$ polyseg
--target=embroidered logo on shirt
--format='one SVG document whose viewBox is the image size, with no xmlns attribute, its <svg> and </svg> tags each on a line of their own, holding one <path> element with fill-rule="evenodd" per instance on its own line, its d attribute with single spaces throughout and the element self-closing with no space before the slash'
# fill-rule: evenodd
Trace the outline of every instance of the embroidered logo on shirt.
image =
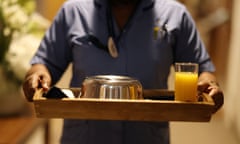
<svg viewBox="0 0 240 144">
<path fill-rule="evenodd" d="M 154 40 L 156 40 L 160 38 L 161 39 L 165 38 L 168 32 L 167 28 L 168 29 L 167 23 L 165 23 L 161 26 L 159 18 L 156 22 L 156 23 L 153 29 L 153 36 Z"/>
</svg>

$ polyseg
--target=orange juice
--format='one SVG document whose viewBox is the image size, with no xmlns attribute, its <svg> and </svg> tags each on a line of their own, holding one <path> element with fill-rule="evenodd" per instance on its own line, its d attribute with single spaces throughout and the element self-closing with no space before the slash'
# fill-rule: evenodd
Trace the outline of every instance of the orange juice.
<svg viewBox="0 0 240 144">
<path fill-rule="evenodd" d="M 196 102 L 197 100 L 197 89 L 198 75 L 197 73 L 189 72 L 175 72 L 175 100 L 184 101 Z"/>
</svg>

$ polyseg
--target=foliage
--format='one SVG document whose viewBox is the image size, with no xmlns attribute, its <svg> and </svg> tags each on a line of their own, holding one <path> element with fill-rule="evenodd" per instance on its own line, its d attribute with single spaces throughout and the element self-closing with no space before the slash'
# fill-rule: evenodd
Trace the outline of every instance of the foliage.
<svg viewBox="0 0 240 144">
<path fill-rule="evenodd" d="M 0 63 L 4 62 L 5 55 L 9 48 L 9 46 L 12 41 L 14 37 L 20 37 L 20 36 L 28 33 L 32 33 L 35 28 L 36 30 L 36 28 L 31 20 L 32 16 L 35 12 L 36 4 L 35 0 L 0 0 L 0 47 L 1 45 L 0 52 Z"/>
<path fill-rule="evenodd" d="M 29 62 L 31 55 L 35 50 L 38 46 L 43 35 L 46 29 L 48 28 L 49 24 L 48 20 L 44 19 L 41 15 L 36 12 L 36 0 L 0 0 L 0 65 L 3 66 L 7 74 L 7 75 L 11 75 L 15 78 L 16 74 L 21 72 L 21 80 L 26 70 L 26 66 Z M 21 71 L 21 68 L 25 70 Z"/>
</svg>

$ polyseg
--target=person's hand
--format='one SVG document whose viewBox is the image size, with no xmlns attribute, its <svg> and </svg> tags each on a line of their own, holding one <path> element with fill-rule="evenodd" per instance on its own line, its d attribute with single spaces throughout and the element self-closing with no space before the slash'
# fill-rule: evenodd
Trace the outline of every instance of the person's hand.
<svg viewBox="0 0 240 144">
<path fill-rule="evenodd" d="M 45 91 L 48 91 L 49 87 L 51 84 L 51 77 L 47 69 L 44 65 L 40 64 L 35 64 L 37 65 L 33 65 L 26 75 L 25 79 L 23 83 L 23 91 L 27 100 L 31 102 L 32 100 L 33 102 L 33 97 L 36 90 L 41 88 Z"/>
<path fill-rule="evenodd" d="M 212 81 L 203 80 L 198 82 L 198 91 L 201 93 L 207 93 L 211 98 L 212 96 L 212 98 L 215 103 L 215 108 L 214 113 L 218 110 L 220 109 L 224 102 L 224 96 L 222 91 L 217 82 L 213 81 Z"/>
</svg>

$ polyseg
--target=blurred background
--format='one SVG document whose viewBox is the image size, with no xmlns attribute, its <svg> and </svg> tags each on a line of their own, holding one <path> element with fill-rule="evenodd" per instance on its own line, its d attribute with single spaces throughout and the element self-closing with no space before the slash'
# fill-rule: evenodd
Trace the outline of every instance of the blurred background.
<svg viewBox="0 0 240 144">
<path fill-rule="evenodd" d="M 26 103 L 21 90 L 21 83 L 24 77 L 26 71 L 29 67 L 29 60 L 34 53 L 44 33 L 49 26 L 59 8 L 65 0 L 56 0 L 52 1 L 46 0 L 0 0 L 0 79 L 2 83 L 0 87 L 0 123 L 8 124 L 4 130 L 0 130 L 0 135 L 6 136 L 9 140 L 13 139 L 9 136 L 18 136 L 14 130 L 14 127 L 19 126 L 19 131 L 22 135 L 21 142 L 29 144 L 43 144 L 48 142 L 51 144 L 58 144 L 62 129 L 62 119 L 52 119 L 48 120 L 32 118 L 23 119 L 18 116 L 17 120 L 13 120 L 9 115 L 15 115 L 24 112 Z M 170 123 L 171 129 L 171 144 L 240 144 L 240 99 L 238 90 L 240 83 L 240 79 L 239 75 L 240 71 L 240 20 L 238 15 L 240 15 L 240 1 L 236 0 L 178 0 L 184 3 L 191 13 L 196 22 L 197 26 L 215 65 L 217 70 L 216 74 L 218 78 L 225 95 L 225 102 L 223 107 L 213 116 L 211 121 L 207 123 L 173 122 Z M 71 75 L 70 67 L 57 85 L 60 87 L 68 87 L 69 82 Z M 172 88 L 172 80 L 170 75 L 169 82 L 170 88 Z M 0 144 L 3 139 L 3 137 L 0 137 Z M 13 135 L 11 132 L 15 132 Z"/>
</svg>

